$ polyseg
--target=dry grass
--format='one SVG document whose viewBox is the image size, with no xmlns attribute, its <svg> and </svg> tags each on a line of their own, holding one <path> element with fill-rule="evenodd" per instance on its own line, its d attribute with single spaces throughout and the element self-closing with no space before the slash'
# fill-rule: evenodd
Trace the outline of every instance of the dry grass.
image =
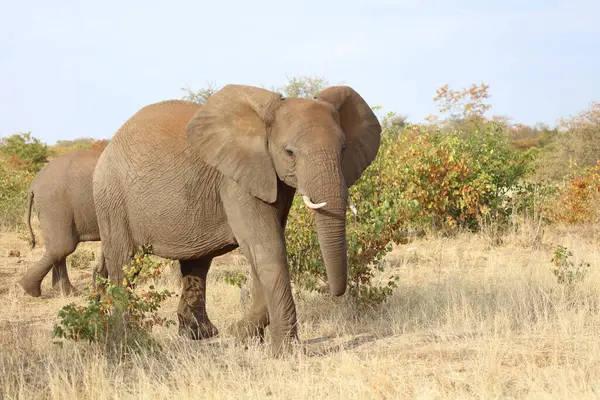
<svg viewBox="0 0 600 400">
<path fill-rule="evenodd" d="M 59 307 L 83 297 L 62 298 L 50 291 L 49 282 L 44 282 L 42 299 L 26 298 L 14 284 L 28 263 L 40 257 L 43 249 L 29 250 L 25 242 L 8 233 L 0 235 L 0 389 L 5 398 L 67 399 L 268 398 L 499 398 L 595 398 L 600 386 L 600 290 L 598 285 L 600 256 L 595 228 L 548 231 L 534 247 L 526 229 L 504 237 L 502 245 L 490 247 L 486 236 L 466 234 L 453 239 L 421 240 L 398 248 L 387 258 L 387 273 L 399 273 L 402 284 L 393 297 L 379 310 L 359 313 L 344 299 L 331 299 L 303 292 L 296 296 L 302 344 L 308 351 L 279 361 L 270 358 L 266 347 L 257 345 L 245 350 L 234 345 L 227 336 L 204 343 L 179 339 L 175 326 L 155 332 L 165 349 L 158 355 L 143 354 L 120 361 L 105 355 L 98 347 L 70 343 L 54 344 L 50 335 Z M 209 274 L 208 311 L 215 324 L 222 329 L 242 315 L 239 290 L 217 279 L 221 270 L 246 268 L 237 256 L 225 256 L 218 261 Z M 566 295 L 549 270 L 553 250 L 557 244 L 567 245 L 574 253 L 592 264 L 592 270 L 573 298 Z M 70 269 L 73 283 L 81 289 L 90 283 L 91 271 Z M 177 271 L 171 271 L 164 284 L 179 293 Z M 172 298 L 164 307 L 163 314 L 174 318 L 178 299 Z M 20 251 L 21 257 L 7 257 L 12 249 Z M 92 251 L 98 244 L 81 244 Z"/>
</svg>

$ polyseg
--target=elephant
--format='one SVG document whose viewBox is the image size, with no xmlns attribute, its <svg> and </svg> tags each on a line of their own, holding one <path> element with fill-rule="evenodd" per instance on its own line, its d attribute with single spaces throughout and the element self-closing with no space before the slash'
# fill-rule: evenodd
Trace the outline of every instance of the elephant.
<svg viewBox="0 0 600 400">
<path fill-rule="evenodd" d="M 168 100 L 148 105 L 140 109 L 119 128 L 99 159 L 93 178 L 93 193 L 108 276 L 117 285 L 126 284 L 122 267 L 129 262 L 137 246 L 151 244 L 154 254 L 168 259 L 179 260 L 182 277 L 182 290 L 177 312 L 180 335 L 196 340 L 209 338 L 219 333 L 206 312 L 206 279 L 212 260 L 239 247 L 249 262 L 252 276 L 252 304 L 248 313 L 239 321 L 227 328 L 239 340 L 256 338 L 264 342 L 264 330 L 268 325 L 271 338 L 271 354 L 278 356 L 289 352 L 294 341 L 298 341 L 296 308 L 292 295 L 284 232 L 288 215 L 296 192 L 315 215 L 317 233 L 331 295 L 340 296 L 346 292 L 348 276 L 347 265 L 346 212 L 348 204 L 348 188 L 355 183 L 377 155 L 380 145 L 381 127 L 369 104 L 350 86 L 333 86 L 320 91 L 313 99 L 287 98 L 279 93 L 248 85 L 228 84 L 215 93 L 202 105 L 182 100 Z"/>
<path fill-rule="evenodd" d="M 49 162 L 35 176 L 29 187 L 26 220 L 32 249 L 36 244 L 35 237 L 31 225 L 31 213 L 34 200 L 45 243 L 45 252 L 42 258 L 28 270 L 18 282 L 27 294 L 38 298 L 41 294 L 41 282 L 52 268 L 52 287 L 58 286 L 63 294 L 77 293 L 69 279 L 66 267 L 66 257 L 75 251 L 79 242 L 101 240 L 93 200 L 92 183 L 93 171 L 102 152 L 90 149 L 76 149 L 63 154 Z M 93 270 L 95 288 L 95 277 L 99 273 L 107 277 L 103 254 L 100 252 L 98 261 Z"/>
</svg>

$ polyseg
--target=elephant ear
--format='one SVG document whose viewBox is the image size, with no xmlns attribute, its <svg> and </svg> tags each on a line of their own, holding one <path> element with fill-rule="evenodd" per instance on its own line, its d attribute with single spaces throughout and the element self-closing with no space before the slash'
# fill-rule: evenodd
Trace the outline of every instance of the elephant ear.
<svg viewBox="0 0 600 400">
<path fill-rule="evenodd" d="M 341 127 L 345 135 L 346 148 L 342 156 L 342 170 L 348 187 L 354 184 L 375 158 L 380 146 L 381 125 L 371 108 L 357 92 L 348 86 L 333 86 L 319 92 L 315 98 L 330 103 L 338 110 Z"/>
<path fill-rule="evenodd" d="M 277 200 L 277 175 L 267 145 L 267 131 L 273 118 L 274 108 L 282 94 L 251 86 L 229 84 L 213 94 L 196 113 L 187 125 L 186 132 L 189 142 L 205 162 L 218 170 L 224 175 L 232 179 L 254 196 L 271 203 Z"/>
</svg>

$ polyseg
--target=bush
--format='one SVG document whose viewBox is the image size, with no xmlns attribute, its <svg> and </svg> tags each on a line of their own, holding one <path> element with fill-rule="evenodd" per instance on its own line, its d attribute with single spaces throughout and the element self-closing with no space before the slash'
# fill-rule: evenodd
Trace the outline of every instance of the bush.
<svg viewBox="0 0 600 400">
<path fill-rule="evenodd" d="M 507 202 L 510 191 L 516 189 L 520 181 L 529 171 L 535 154 L 531 151 L 520 152 L 512 148 L 508 135 L 501 124 L 491 121 L 484 124 L 483 129 L 470 132 L 456 131 L 442 132 L 438 129 L 430 130 L 422 126 L 409 126 L 400 140 L 408 143 L 407 149 L 399 155 L 402 168 L 398 178 L 405 188 L 404 196 L 417 204 L 419 209 L 418 214 L 423 223 L 431 223 L 435 229 L 451 229 L 458 227 L 478 229 L 482 215 L 489 215 L 496 219 L 507 217 L 511 210 Z"/>
<path fill-rule="evenodd" d="M 559 130 L 545 150 L 538 166 L 537 174 L 555 182 L 559 182 L 569 175 L 573 164 L 586 168 L 593 167 L 599 159 L 600 149 L 600 102 L 592 102 L 589 107 L 576 115 L 561 120 L 559 124 Z"/>
<path fill-rule="evenodd" d="M 24 225 L 24 218 L 27 202 L 27 193 L 29 186 L 35 175 L 32 171 L 19 169 L 9 162 L 10 160 L 0 158 L 0 227 L 5 229 L 9 228 L 13 229 L 20 225 Z"/>
<path fill-rule="evenodd" d="M 570 287 L 584 280 L 591 266 L 589 263 L 582 261 L 577 265 L 568 259 L 573 255 L 569 249 L 560 245 L 555 249 L 554 255 L 551 261 L 554 267 L 550 271 L 555 275 L 558 284 L 565 285 Z"/>
<path fill-rule="evenodd" d="M 110 281 L 101 277 L 97 277 L 97 282 L 103 295 L 98 292 L 91 292 L 87 297 L 87 306 L 77 306 L 74 302 L 65 306 L 57 313 L 60 318 L 59 323 L 54 325 L 54 336 L 77 342 L 83 340 L 90 342 L 102 342 L 106 344 L 110 344 L 112 348 L 122 348 L 126 351 L 152 348 L 157 345 L 148 332 L 155 326 L 169 326 L 175 322 L 156 315 L 161 303 L 174 294 L 167 290 L 157 291 L 154 284 L 160 275 L 165 264 L 155 262 L 150 256 L 151 248 L 140 248 L 129 265 L 124 266 L 125 277 L 122 286 L 117 286 Z M 140 284 L 148 281 L 152 281 L 147 290 L 142 290 L 138 294 L 135 288 Z"/>
<path fill-rule="evenodd" d="M 513 215 L 520 215 L 528 220 L 533 221 L 543 222 L 547 224 L 552 222 L 552 209 L 549 202 L 557 195 L 557 186 L 545 181 L 540 182 L 519 182 L 512 190 L 510 197 L 507 201 L 507 208 L 511 211 Z"/>
<path fill-rule="evenodd" d="M 570 224 L 580 224 L 584 223 L 597 222 L 600 217 L 600 209 L 597 204 L 600 204 L 600 161 L 597 161 L 595 166 L 589 168 L 585 168 L 580 171 L 575 167 L 571 165 L 571 178 L 561 187 L 557 187 L 556 194 L 550 207 L 552 221 Z"/>
<path fill-rule="evenodd" d="M 0 141 L 0 155 L 9 160 L 11 164 L 18 169 L 36 173 L 41 169 L 48 160 L 48 148 L 46 144 L 42 143 L 39 139 L 32 137 L 30 132 L 15 134 Z"/>
<path fill-rule="evenodd" d="M 35 175 L 47 161 L 48 147 L 28 132 L 13 135 L 0 140 L 0 222 L 1 228 L 14 228 L 24 223 L 24 218 L 27 202 L 27 193 L 29 186 Z"/>
<path fill-rule="evenodd" d="M 72 140 L 59 140 L 55 145 L 50 148 L 50 153 L 54 158 L 73 150 L 82 149 L 90 149 L 99 151 L 103 151 L 106 147 L 110 141 L 109 139 L 101 139 L 97 140 L 93 138 L 79 138 Z"/>
<path fill-rule="evenodd" d="M 93 150 L 104 151 L 104 150 L 109 143 L 111 141 L 108 139 L 102 139 L 98 140 L 94 140 L 91 144 L 89 148 Z"/>
</svg>

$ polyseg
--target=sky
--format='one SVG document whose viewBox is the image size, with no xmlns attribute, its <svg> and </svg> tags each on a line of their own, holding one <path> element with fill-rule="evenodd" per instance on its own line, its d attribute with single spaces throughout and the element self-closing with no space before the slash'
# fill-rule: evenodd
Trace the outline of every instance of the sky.
<svg viewBox="0 0 600 400">
<path fill-rule="evenodd" d="M 371 105 L 382 105 L 383 112 L 392 111 L 408 116 L 409 121 L 418 122 L 437 110 L 433 101 L 436 89 L 446 84 L 457 90 L 482 81 L 489 85 L 491 114 L 509 116 L 513 122 L 555 124 L 558 118 L 576 114 L 600 98 L 600 0 L 460 0 L 278 1 L 106 0 L 101 2 L 56 0 L 0 0 L 0 137 L 28 131 L 49 144 L 79 137 L 109 138 L 133 114 L 145 105 L 185 95 L 181 88 L 200 89 L 212 81 L 218 86 L 232 83 L 270 87 L 283 85 L 289 77 L 305 75 L 323 77 L 332 85 L 350 85 Z"/>
</svg>

